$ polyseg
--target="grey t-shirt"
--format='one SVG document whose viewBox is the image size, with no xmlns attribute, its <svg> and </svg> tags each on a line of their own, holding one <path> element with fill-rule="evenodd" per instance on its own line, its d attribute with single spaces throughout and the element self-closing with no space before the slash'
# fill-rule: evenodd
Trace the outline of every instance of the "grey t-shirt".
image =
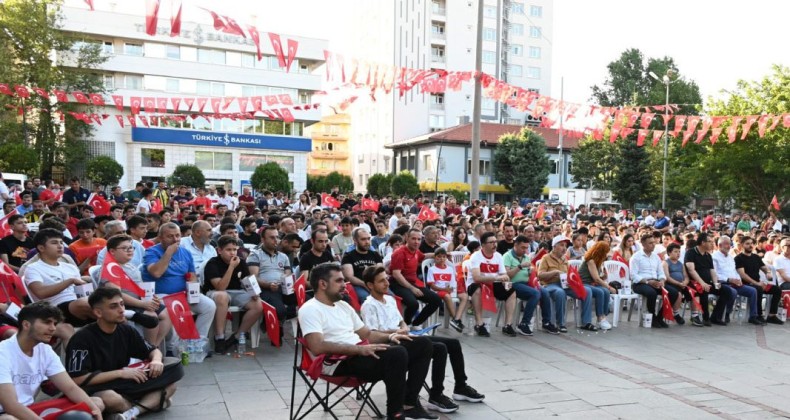
<svg viewBox="0 0 790 420">
<path fill-rule="evenodd" d="M 289 272 L 291 268 L 288 257 L 284 253 L 278 252 L 274 254 L 270 254 L 265 250 L 261 248 L 255 248 L 247 258 L 247 265 L 250 267 L 259 267 L 259 272 L 257 277 L 260 281 L 264 281 L 268 283 L 282 283 L 282 277 L 285 273 L 286 268 Z"/>
</svg>

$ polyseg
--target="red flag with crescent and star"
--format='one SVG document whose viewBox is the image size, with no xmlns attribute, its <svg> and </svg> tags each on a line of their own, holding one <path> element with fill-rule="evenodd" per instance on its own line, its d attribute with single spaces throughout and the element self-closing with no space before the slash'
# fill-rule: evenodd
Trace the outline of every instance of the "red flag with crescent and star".
<svg viewBox="0 0 790 420">
<path fill-rule="evenodd" d="M 418 215 L 417 219 L 420 220 L 435 220 L 439 218 L 439 215 L 435 212 L 431 210 L 429 206 L 428 207 L 427 205 L 422 207 Z"/>
<path fill-rule="evenodd" d="M 94 216 L 102 216 L 109 215 L 111 208 L 111 204 L 102 196 L 98 194 L 92 193 L 88 199 L 87 204 L 94 208 Z"/>
<path fill-rule="evenodd" d="M 482 307 L 483 310 L 495 313 L 497 312 L 496 300 L 493 294 L 493 287 L 486 283 L 481 283 L 481 287 Z"/>
<path fill-rule="evenodd" d="M 5 237 L 11 234 L 12 230 L 8 223 L 8 219 L 12 216 L 19 213 L 14 209 L 3 217 L 0 221 L 0 237 Z"/>
<path fill-rule="evenodd" d="M 279 347 L 281 346 L 280 333 L 280 323 L 275 308 L 265 301 L 261 301 L 267 334 L 274 346 Z"/>
<path fill-rule="evenodd" d="M 568 284 L 570 289 L 576 294 L 577 299 L 582 300 L 586 298 L 587 294 L 586 289 L 584 286 L 578 270 L 575 266 L 570 266 L 568 270 L 567 277 Z"/>
<path fill-rule="evenodd" d="M 110 252 L 106 253 L 100 277 L 117 285 L 122 289 L 127 290 L 141 297 L 146 295 L 145 291 L 140 287 L 127 275 L 123 269 L 117 262 Z"/>
<path fill-rule="evenodd" d="M 298 309 L 305 303 L 307 299 L 306 295 L 307 283 L 307 273 L 302 273 L 299 277 L 294 284 L 294 291 L 296 296 L 297 304 Z"/>
<path fill-rule="evenodd" d="M 541 287 L 539 281 L 538 282 L 537 270 L 531 268 L 528 282 L 528 286 L 540 291 Z"/>
<path fill-rule="evenodd" d="M 186 297 L 186 291 L 176 293 L 165 296 L 163 300 L 167 309 L 175 331 L 181 339 L 199 339 L 200 337 L 192 316 L 192 313 Z"/>
<path fill-rule="evenodd" d="M 780 206 L 776 195 L 774 195 L 770 204 L 776 211 L 778 211 L 780 210 Z"/>
<path fill-rule="evenodd" d="M 363 198 L 362 201 L 362 209 L 365 210 L 371 210 L 378 213 L 379 209 L 380 203 L 377 201 L 373 199 Z"/>
<path fill-rule="evenodd" d="M 361 312 L 361 307 L 358 296 L 354 287 L 349 281 L 345 285 L 345 291 L 349 298 L 350 304 L 356 312 Z"/>
<path fill-rule="evenodd" d="M 3 292 L 0 296 L 0 302 L 6 303 L 10 301 L 22 307 L 24 300 L 24 298 L 27 294 L 21 279 L 11 267 L 0 260 L 0 287 Z"/>
<path fill-rule="evenodd" d="M 338 208 L 340 205 L 339 201 L 334 197 L 329 194 L 325 193 L 321 193 L 321 205 L 325 207 L 334 208 Z"/>
</svg>

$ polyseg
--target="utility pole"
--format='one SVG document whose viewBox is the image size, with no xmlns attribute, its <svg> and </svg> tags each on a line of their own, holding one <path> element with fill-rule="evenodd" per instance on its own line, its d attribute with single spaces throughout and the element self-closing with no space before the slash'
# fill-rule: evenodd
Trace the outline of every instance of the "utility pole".
<svg viewBox="0 0 790 420">
<path fill-rule="evenodd" d="M 563 150 L 563 130 L 564 108 L 564 77 L 561 77 L 561 86 L 560 111 L 559 139 L 558 146 L 558 168 L 559 188 L 564 188 L 564 177 Z"/>
<path fill-rule="evenodd" d="M 480 151 L 481 134 L 480 130 L 481 118 L 481 84 L 482 66 L 483 14 L 484 4 L 483 0 L 478 0 L 476 41 L 475 62 L 475 68 L 476 72 L 474 90 L 472 138 L 471 174 L 470 203 L 474 200 L 479 199 L 479 173 Z"/>
</svg>

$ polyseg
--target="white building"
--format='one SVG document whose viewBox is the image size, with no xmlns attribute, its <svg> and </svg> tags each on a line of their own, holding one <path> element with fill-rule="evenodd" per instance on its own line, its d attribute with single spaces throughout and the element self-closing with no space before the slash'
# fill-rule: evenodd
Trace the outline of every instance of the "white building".
<svg viewBox="0 0 790 420">
<path fill-rule="evenodd" d="M 439 131 L 432 132 L 390 144 L 385 147 L 393 151 L 395 171 L 409 170 L 417 178 L 421 190 L 429 193 L 456 190 L 469 193 L 471 180 L 471 148 L 472 124 L 467 123 Z M 504 134 L 520 132 L 523 126 L 492 123 L 481 123 L 481 146 L 479 166 L 479 174 L 480 198 L 502 202 L 512 198 L 508 189 L 493 179 L 492 164 L 493 154 L 499 139 Z M 570 170 L 572 163 L 572 152 L 578 145 L 578 139 L 565 137 L 562 143 L 562 166 L 559 165 L 560 157 L 558 152 L 559 140 L 559 130 L 543 128 L 532 127 L 546 142 L 547 154 L 551 163 L 548 181 L 542 193 L 548 198 L 550 188 L 574 188 L 576 184 L 571 181 Z M 565 174 L 560 178 L 559 167 L 564 169 Z M 539 197 L 518 197 L 522 198 L 541 198 Z"/>
<path fill-rule="evenodd" d="M 209 13 L 185 4 L 180 36 L 170 37 L 169 12 L 160 11 L 157 34 L 151 37 L 145 33 L 144 7 L 141 2 L 94 2 L 96 11 L 89 11 L 82 0 L 67 0 L 63 9 L 63 30 L 83 36 L 86 42 L 99 42 L 109 58 L 100 69 L 107 88 L 114 94 L 124 96 L 124 109 L 122 113 L 116 109 L 110 95 L 105 96 L 106 107 L 96 113 L 130 115 L 130 97 L 151 97 L 162 98 L 183 97 L 246 97 L 287 94 L 295 104 L 308 104 L 313 92 L 320 89 L 324 58 L 323 52 L 328 46 L 328 41 L 281 34 L 284 39 L 297 39 L 300 45 L 289 73 L 280 67 L 265 30 L 261 30 L 260 44 L 264 57 L 258 62 L 255 46 L 251 39 L 215 31 Z M 87 140 L 89 156 L 110 155 L 124 166 L 125 172 L 120 184 L 125 188 L 133 187 L 136 181 L 160 179 L 170 175 L 179 163 L 195 164 L 203 170 L 208 184 L 220 185 L 239 191 L 258 164 L 275 161 L 287 170 L 294 189 L 300 191 L 306 187 L 307 154 L 311 149 L 311 139 L 303 133 L 304 127 L 320 120 L 320 110 L 293 111 L 294 123 L 266 119 L 244 120 L 191 118 L 183 103 L 179 112 L 187 117 L 185 122 L 158 122 L 158 126 L 131 128 L 127 119 L 122 129 L 113 116 L 95 129 L 93 139 Z M 239 104 L 234 101 L 223 113 L 239 112 Z M 58 57 L 59 62 L 69 65 L 69 56 Z M 212 112 L 210 103 L 204 112 Z"/>
<path fill-rule="evenodd" d="M 474 70 L 478 3 L 473 0 L 390 0 L 371 1 L 359 0 L 349 9 L 349 32 L 333 36 L 333 48 L 359 59 L 411 68 L 467 71 Z M 367 179 L 372 174 L 393 171 L 385 145 L 456 125 L 471 117 L 473 105 L 473 83 L 466 83 L 461 91 L 441 94 L 420 94 L 417 87 L 404 96 L 379 94 L 375 102 L 363 98 L 348 109 L 352 116 L 351 152 L 354 170 L 353 177 L 357 190 L 364 190 Z M 534 90 L 546 95 L 550 94 L 553 26 L 553 0 L 514 1 L 510 0 L 484 0 L 483 54 L 483 71 L 516 86 Z M 484 98 L 482 105 L 482 118 L 487 121 L 524 125 L 526 114 Z"/>
</svg>

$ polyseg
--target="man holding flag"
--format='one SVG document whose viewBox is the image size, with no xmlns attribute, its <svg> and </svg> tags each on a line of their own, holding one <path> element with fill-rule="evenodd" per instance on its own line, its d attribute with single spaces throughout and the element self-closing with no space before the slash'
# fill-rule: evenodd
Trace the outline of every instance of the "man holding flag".
<svg viewBox="0 0 790 420">
<path fill-rule="evenodd" d="M 482 321 L 483 299 L 486 292 L 485 288 L 492 288 L 494 298 L 505 302 L 505 324 L 501 332 L 507 336 L 515 337 L 516 333 L 512 326 L 512 322 L 515 311 L 516 299 L 515 289 L 510 288 L 510 278 L 507 273 L 502 257 L 496 250 L 497 245 L 496 234 L 492 232 L 486 232 L 481 237 L 481 249 L 473 254 L 470 259 L 470 266 L 474 283 L 468 286 L 467 291 L 473 302 L 476 324 L 474 328 L 477 335 L 489 338 L 490 334 Z"/>
<path fill-rule="evenodd" d="M 532 332 L 529 326 L 539 301 L 541 306 L 543 325 L 543 329 L 554 334 L 558 333 L 557 328 L 551 322 L 551 304 L 548 291 L 540 287 L 537 278 L 537 272 L 528 255 L 529 247 L 529 240 L 526 236 L 520 235 L 515 238 L 513 248 L 503 255 L 503 262 L 508 275 L 512 282 L 517 298 L 526 302 L 521 322 L 517 326 L 516 330 L 520 335 L 531 336 Z"/>
</svg>

